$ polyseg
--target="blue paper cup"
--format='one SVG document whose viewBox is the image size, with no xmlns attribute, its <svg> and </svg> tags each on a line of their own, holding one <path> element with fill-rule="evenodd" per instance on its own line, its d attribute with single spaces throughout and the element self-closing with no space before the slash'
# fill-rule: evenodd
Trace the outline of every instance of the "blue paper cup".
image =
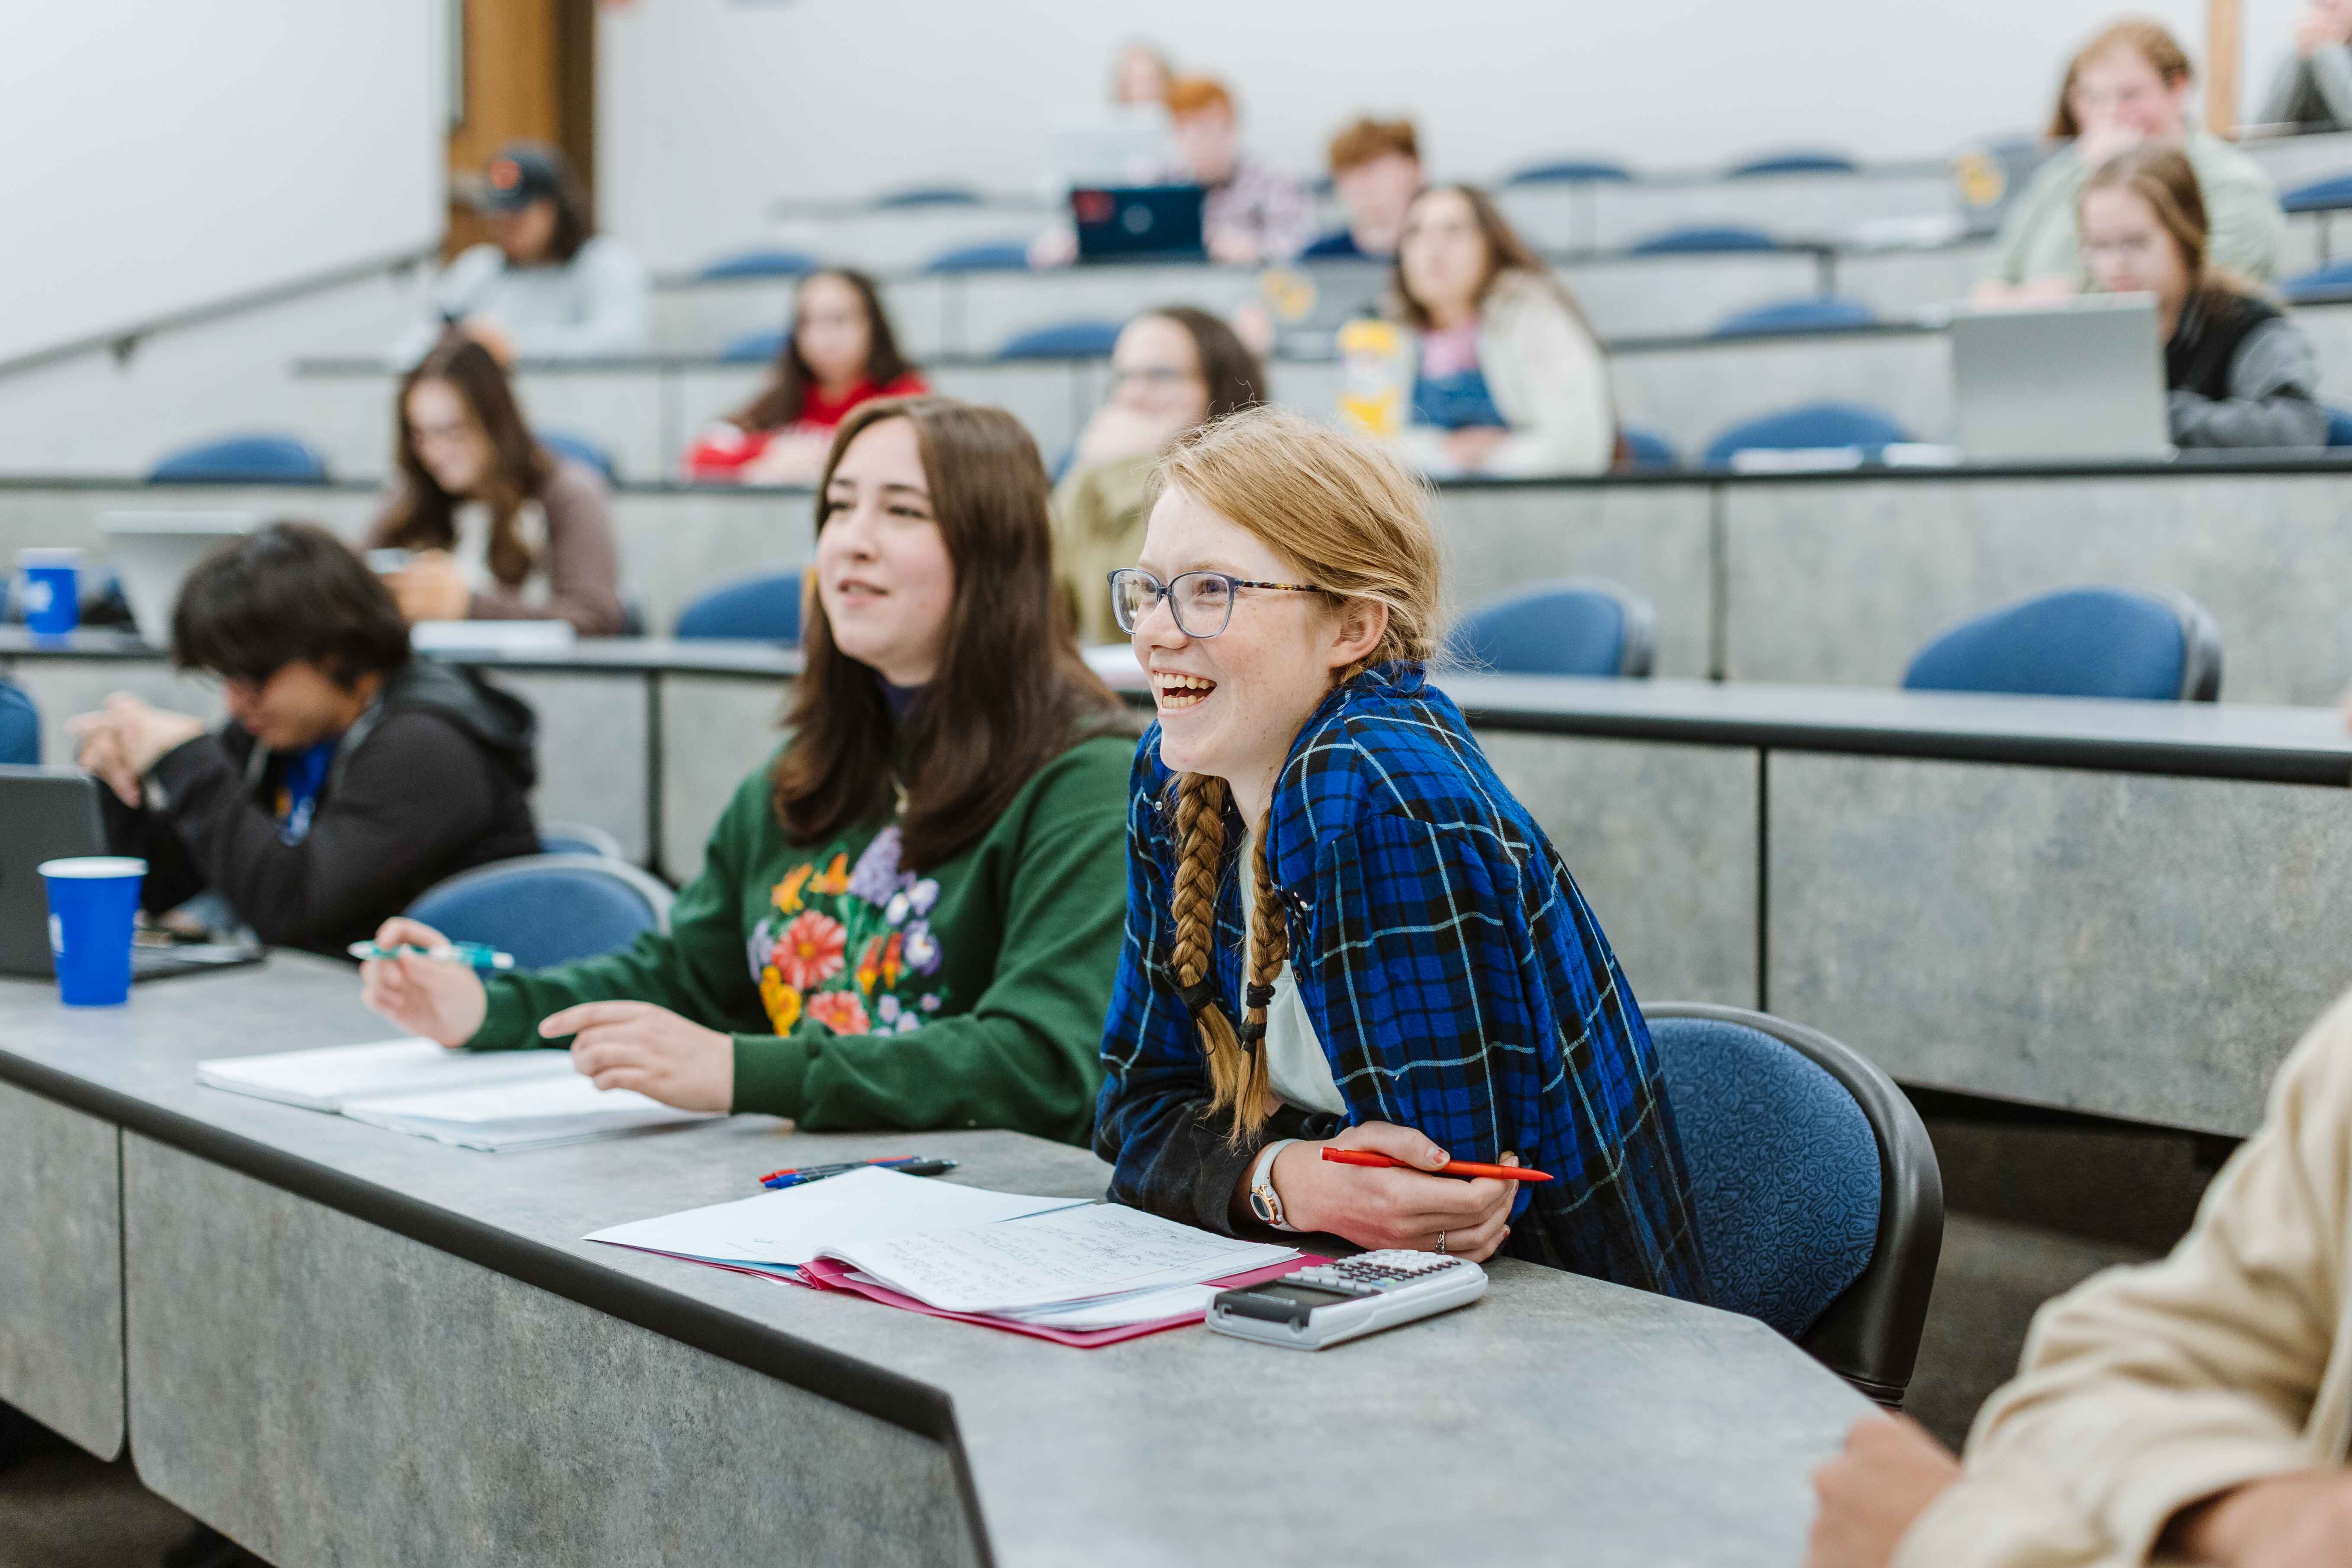
<svg viewBox="0 0 2352 1568">
<path fill-rule="evenodd" d="M 34 548 L 20 551 L 16 559 L 24 578 L 24 611 L 26 628 L 37 635 L 62 635 L 75 630 L 79 623 L 80 550 L 68 548 Z"/>
<path fill-rule="evenodd" d="M 48 860 L 37 867 L 45 882 L 48 904 L 50 945 L 62 1003 L 70 1006 L 120 1005 L 128 1000 L 135 918 L 147 862 L 141 858 L 112 857 L 80 857 Z"/>
</svg>

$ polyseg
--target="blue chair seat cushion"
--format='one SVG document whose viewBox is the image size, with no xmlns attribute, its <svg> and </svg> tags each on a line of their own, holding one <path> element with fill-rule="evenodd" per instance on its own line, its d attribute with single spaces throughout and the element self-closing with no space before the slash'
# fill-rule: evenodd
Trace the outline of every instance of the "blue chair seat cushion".
<svg viewBox="0 0 2352 1568">
<path fill-rule="evenodd" d="M 457 941 L 478 942 L 512 953 L 520 970 L 534 970 L 619 951 L 660 924 L 658 914 L 641 893 L 620 878 L 582 867 L 540 865 L 525 860 L 493 864 L 499 875 L 467 874 L 423 893 L 405 913 Z"/>
</svg>

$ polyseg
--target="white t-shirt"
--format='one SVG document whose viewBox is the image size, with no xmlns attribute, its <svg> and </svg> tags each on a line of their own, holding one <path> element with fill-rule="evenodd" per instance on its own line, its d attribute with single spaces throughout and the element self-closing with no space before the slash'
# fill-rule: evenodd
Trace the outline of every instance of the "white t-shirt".
<svg viewBox="0 0 2352 1568">
<path fill-rule="evenodd" d="M 1273 983 L 1274 995 L 1266 1010 L 1265 1043 L 1270 1086 L 1276 1096 L 1296 1109 L 1345 1115 L 1349 1109 L 1300 994 L 1290 963 L 1286 961 L 1277 971 Z M 1245 843 L 1240 868 L 1244 910 L 1254 903 L 1255 840 L 1254 834 Z M 1245 949 L 1244 970 L 1244 983 L 1251 971 L 1250 956 Z"/>
<path fill-rule="evenodd" d="M 467 501 L 457 509 L 453 521 L 457 537 L 451 552 L 470 591 L 478 594 L 499 585 L 488 561 L 491 523 L 488 507 L 481 501 Z M 525 605 L 542 606 L 551 595 L 551 580 L 546 567 L 548 527 L 545 511 L 540 501 L 534 499 L 524 500 L 516 516 L 517 531 L 536 564 L 518 591 Z"/>
</svg>

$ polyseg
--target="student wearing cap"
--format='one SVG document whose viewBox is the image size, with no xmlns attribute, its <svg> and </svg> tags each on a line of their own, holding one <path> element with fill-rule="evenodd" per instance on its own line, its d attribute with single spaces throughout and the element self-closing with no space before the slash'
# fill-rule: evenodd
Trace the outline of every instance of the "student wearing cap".
<svg viewBox="0 0 2352 1568">
<path fill-rule="evenodd" d="M 1347 225 L 1315 240 L 1299 254 L 1304 260 L 1391 259 L 1398 251 L 1407 210 L 1425 182 L 1414 123 L 1409 119 L 1384 121 L 1362 116 L 1335 133 L 1328 146 L 1328 160 L 1334 188 L 1348 216 Z"/>
<path fill-rule="evenodd" d="M 594 234 L 586 200 L 562 153 L 543 143 L 513 142 L 488 163 L 478 200 L 494 240 L 465 250 L 443 270 L 429 290 L 427 313 L 395 346 L 393 357 L 404 367 L 420 361 L 451 323 L 484 342 L 499 359 L 579 358 L 646 352 L 651 342 L 652 302 L 650 278 L 639 259 L 616 239 Z"/>
</svg>

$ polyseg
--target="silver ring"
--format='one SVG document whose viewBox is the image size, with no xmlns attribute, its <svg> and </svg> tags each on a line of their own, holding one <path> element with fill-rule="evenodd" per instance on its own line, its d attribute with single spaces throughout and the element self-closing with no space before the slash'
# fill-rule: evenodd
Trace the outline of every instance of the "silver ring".
<svg viewBox="0 0 2352 1568">
<path fill-rule="evenodd" d="M 1434 1250 L 1441 1255 L 1446 1254 L 1447 1250 L 1446 1239 L 1447 1234 L 1444 1230 L 1440 1230 Z"/>
</svg>

